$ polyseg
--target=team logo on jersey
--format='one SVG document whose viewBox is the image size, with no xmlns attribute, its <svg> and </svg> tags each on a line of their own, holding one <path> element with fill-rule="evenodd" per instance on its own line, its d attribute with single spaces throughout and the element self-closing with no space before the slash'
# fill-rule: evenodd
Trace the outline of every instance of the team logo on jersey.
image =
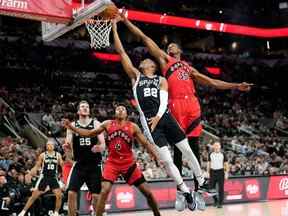
<svg viewBox="0 0 288 216">
<path fill-rule="evenodd" d="M 109 134 L 107 139 L 109 140 L 107 141 L 110 141 L 114 139 L 119 138 L 119 137 L 125 140 L 125 142 L 129 143 L 129 145 L 132 141 L 129 135 L 123 131 L 121 130 L 117 130 Z"/>
</svg>

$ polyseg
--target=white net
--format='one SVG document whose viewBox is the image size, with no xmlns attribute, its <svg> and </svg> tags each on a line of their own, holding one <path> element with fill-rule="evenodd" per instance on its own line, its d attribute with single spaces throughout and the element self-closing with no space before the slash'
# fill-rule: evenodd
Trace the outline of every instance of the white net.
<svg viewBox="0 0 288 216">
<path fill-rule="evenodd" d="M 95 17 L 97 18 L 90 19 L 85 22 L 87 30 L 88 30 L 90 36 L 91 42 L 90 44 L 91 48 L 98 49 L 99 49 L 111 46 L 110 45 L 110 43 L 109 39 L 112 26 L 111 20 L 104 20 L 104 19 L 100 17 Z"/>
</svg>

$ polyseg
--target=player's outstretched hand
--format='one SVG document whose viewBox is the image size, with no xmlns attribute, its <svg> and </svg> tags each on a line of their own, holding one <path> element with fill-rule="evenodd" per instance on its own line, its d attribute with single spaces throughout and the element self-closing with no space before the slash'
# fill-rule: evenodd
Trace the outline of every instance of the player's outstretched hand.
<svg viewBox="0 0 288 216">
<path fill-rule="evenodd" d="M 252 86 L 255 84 L 243 82 L 239 84 L 238 85 L 237 89 L 241 91 L 250 91 Z"/>
<path fill-rule="evenodd" d="M 151 132 L 153 132 L 157 125 L 160 119 L 160 117 L 156 115 L 157 116 L 155 116 L 151 118 L 150 118 L 148 123 L 149 123 L 151 130 Z"/>
<path fill-rule="evenodd" d="M 67 119 L 62 119 L 61 123 L 63 127 L 67 128 L 68 129 L 72 128 L 71 127 L 71 122 Z"/>
<path fill-rule="evenodd" d="M 117 14 L 121 17 L 120 21 L 123 21 L 128 19 L 128 13 L 127 9 L 123 8 L 121 8 L 120 10 L 119 8 L 119 13 Z"/>
</svg>

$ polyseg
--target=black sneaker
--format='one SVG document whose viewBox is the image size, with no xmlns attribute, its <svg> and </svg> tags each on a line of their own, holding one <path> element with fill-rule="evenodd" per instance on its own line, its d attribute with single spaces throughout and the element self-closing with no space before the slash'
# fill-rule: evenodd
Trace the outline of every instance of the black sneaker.
<svg viewBox="0 0 288 216">
<path fill-rule="evenodd" d="M 203 192 L 207 192 L 208 194 L 208 196 L 214 196 L 218 194 L 216 190 L 214 189 L 210 189 L 208 179 L 204 179 L 204 181 L 201 185 L 200 183 L 199 186 L 198 192 L 203 193 Z"/>
<path fill-rule="evenodd" d="M 218 203 L 217 208 L 223 208 L 223 207 L 220 203 L 219 205 Z"/>
<path fill-rule="evenodd" d="M 189 193 L 187 192 L 183 194 L 186 200 L 188 208 L 190 209 L 188 210 L 195 211 L 197 209 L 197 205 L 196 200 L 193 196 L 192 193 L 194 192 Z"/>
</svg>

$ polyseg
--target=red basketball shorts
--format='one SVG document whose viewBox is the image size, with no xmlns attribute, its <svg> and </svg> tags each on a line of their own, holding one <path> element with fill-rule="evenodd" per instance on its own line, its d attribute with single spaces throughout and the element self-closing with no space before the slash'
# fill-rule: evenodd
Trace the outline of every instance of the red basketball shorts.
<svg viewBox="0 0 288 216">
<path fill-rule="evenodd" d="M 199 137 L 201 134 L 202 130 L 202 126 L 200 122 L 201 120 L 201 110 L 200 105 L 197 98 L 185 98 L 181 99 L 170 99 L 169 102 L 169 108 L 172 114 L 185 132 L 188 137 Z"/>
<path fill-rule="evenodd" d="M 104 166 L 104 169 L 102 174 L 102 178 L 104 181 L 108 181 L 112 183 L 114 183 L 117 179 L 119 175 L 122 175 L 126 181 L 129 185 L 133 185 L 137 186 L 144 182 L 145 182 L 144 176 L 143 175 L 140 169 L 135 162 L 125 166 L 119 166 L 119 165 L 112 162 L 107 161 Z"/>
<path fill-rule="evenodd" d="M 64 184 L 66 185 L 69 174 L 71 169 L 73 165 L 73 163 L 69 162 L 65 162 L 63 166 L 62 175 Z"/>
</svg>

